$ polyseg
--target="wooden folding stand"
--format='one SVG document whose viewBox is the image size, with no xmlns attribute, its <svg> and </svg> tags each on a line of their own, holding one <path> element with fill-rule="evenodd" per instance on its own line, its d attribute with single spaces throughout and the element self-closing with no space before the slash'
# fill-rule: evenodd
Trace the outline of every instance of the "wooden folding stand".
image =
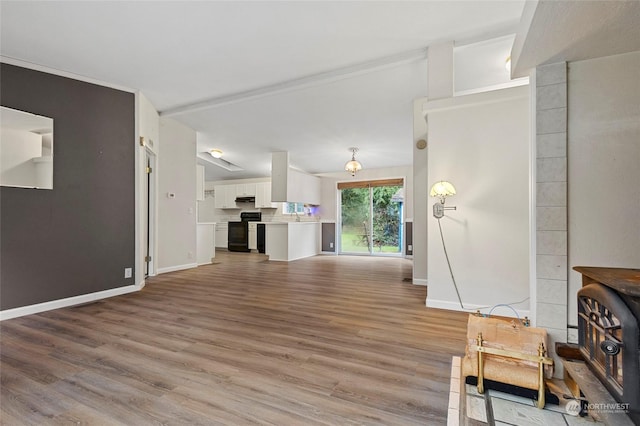
<svg viewBox="0 0 640 426">
<path fill-rule="evenodd" d="M 489 354 L 497 356 L 532 362 L 537 363 L 538 369 L 538 393 L 537 408 L 544 408 L 545 404 L 545 393 L 544 370 L 544 365 L 553 365 L 553 360 L 545 356 L 546 354 L 544 343 L 540 342 L 538 348 L 538 356 L 516 351 L 487 347 L 483 345 L 482 333 L 478 333 L 475 349 L 477 352 L 477 389 L 480 394 L 484 394 L 484 354 Z"/>
</svg>

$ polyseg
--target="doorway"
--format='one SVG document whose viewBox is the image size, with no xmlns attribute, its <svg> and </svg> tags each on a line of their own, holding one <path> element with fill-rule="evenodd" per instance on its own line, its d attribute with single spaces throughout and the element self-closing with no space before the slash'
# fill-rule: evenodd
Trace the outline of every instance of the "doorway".
<svg viewBox="0 0 640 426">
<path fill-rule="evenodd" d="M 142 192 L 144 197 L 143 204 L 143 213 L 144 223 L 143 230 L 144 234 L 143 243 L 144 269 L 144 276 L 146 277 L 155 275 L 155 268 L 154 264 L 155 256 L 155 234 L 156 208 L 155 210 L 156 201 L 155 197 L 156 187 L 155 177 L 156 157 L 154 153 L 147 149 L 145 149 L 144 159 L 145 175 L 144 183 Z"/>
<path fill-rule="evenodd" d="M 338 183 L 340 218 L 340 224 L 338 228 L 339 254 L 359 254 L 381 256 L 401 256 L 403 245 L 403 220 L 404 192 L 403 179 L 388 179 L 372 181 Z"/>
</svg>

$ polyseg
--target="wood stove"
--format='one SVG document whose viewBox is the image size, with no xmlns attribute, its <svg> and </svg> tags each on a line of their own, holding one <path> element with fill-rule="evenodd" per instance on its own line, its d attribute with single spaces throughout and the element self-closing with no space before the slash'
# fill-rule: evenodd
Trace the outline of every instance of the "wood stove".
<svg viewBox="0 0 640 426">
<path fill-rule="evenodd" d="M 640 424 L 640 270 L 635 269 L 580 267 L 573 268 L 583 274 L 583 286 L 578 293 L 578 324 L 580 352 L 590 369 L 619 403 L 628 404 L 629 415 L 636 424 Z"/>
</svg>

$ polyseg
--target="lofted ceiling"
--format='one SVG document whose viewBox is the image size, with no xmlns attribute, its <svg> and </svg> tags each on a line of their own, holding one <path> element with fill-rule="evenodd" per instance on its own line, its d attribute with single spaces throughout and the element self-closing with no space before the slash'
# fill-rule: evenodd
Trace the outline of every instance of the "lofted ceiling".
<svg viewBox="0 0 640 426">
<path fill-rule="evenodd" d="M 357 157 L 368 169 L 412 164 L 412 100 L 426 95 L 426 47 L 433 43 L 454 40 L 456 49 L 456 90 L 464 92 L 509 81 L 505 65 L 523 9 L 524 0 L 478 1 L 255 1 L 211 1 L 15 2 L 3 0 L 0 4 L 0 50 L 3 60 L 46 67 L 142 92 L 163 116 L 178 120 L 197 131 L 199 162 L 206 165 L 207 180 L 270 176 L 270 152 L 289 151 L 292 165 L 310 173 L 341 171 L 350 154 L 348 147 L 359 147 Z M 231 172 L 210 164 L 203 153 L 214 147 L 224 151 L 224 159 L 241 167 L 242 171 Z"/>
</svg>

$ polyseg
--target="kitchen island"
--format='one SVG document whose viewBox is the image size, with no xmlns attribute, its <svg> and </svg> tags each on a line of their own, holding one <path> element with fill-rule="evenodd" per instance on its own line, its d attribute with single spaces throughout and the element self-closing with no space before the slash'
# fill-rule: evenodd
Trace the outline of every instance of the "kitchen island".
<svg viewBox="0 0 640 426">
<path fill-rule="evenodd" d="M 290 261 L 307 257 L 314 256 L 320 253 L 320 222 L 260 222 L 265 224 L 265 254 L 269 256 L 269 260 L 276 261 Z"/>
</svg>

